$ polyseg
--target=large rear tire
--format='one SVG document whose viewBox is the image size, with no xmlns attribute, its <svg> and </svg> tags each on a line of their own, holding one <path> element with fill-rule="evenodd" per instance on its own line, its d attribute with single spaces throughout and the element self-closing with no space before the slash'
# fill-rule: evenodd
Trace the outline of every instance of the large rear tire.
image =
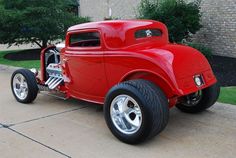
<svg viewBox="0 0 236 158">
<path fill-rule="evenodd" d="M 11 80 L 11 86 L 12 92 L 16 100 L 21 103 L 30 103 L 34 101 L 37 96 L 39 88 L 38 90 L 38 88 L 35 76 L 30 70 L 24 69 L 18 69 L 20 70 L 16 70 L 12 75 Z"/>
<path fill-rule="evenodd" d="M 192 94 L 191 94 L 185 97 L 182 102 L 176 105 L 177 108 L 182 111 L 188 113 L 198 113 L 203 111 L 207 109 L 213 105 L 217 100 L 219 96 L 220 92 L 220 88 L 218 84 L 217 83 L 196 93 L 199 93 L 199 98 L 197 99 L 192 96 L 196 94 Z M 194 98 L 195 100 L 196 101 L 192 102 Z"/>
<path fill-rule="evenodd" d="M 106 122 L 109 128 L 114 135 L 120 140 L 126 143 L 131 144 L 135 144 L 140 143 L 144 141 L 149 138 L 153 137 L 162 131 L 166 126 L 168 121 L 169 115 L 169 111 L 167 98 L 161 90 L 153 84 L 148 81 L 142 80 L 134 80 L 121 83 L 113 87 L 107 94 L 105 103 L 104 108 L 104 114 Z"/>
</svg>

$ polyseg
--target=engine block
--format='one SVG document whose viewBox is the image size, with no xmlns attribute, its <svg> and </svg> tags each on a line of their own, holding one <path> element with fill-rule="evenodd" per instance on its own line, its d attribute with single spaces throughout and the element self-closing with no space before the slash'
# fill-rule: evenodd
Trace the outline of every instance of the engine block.
<svg viewBox="0 0 236 158">
<path fill-rule="evenodd" d="M 51 65 L 50 63 L 46 69 L 47 72 L 49 76 L 48 80 L 45 82 L 45 86 L 46 84 L 51 90 L 54 89 L 63 82 L 62 70 L 61 69 L 60 64 L 58 64 L 52 63 Z"/>
</svg>

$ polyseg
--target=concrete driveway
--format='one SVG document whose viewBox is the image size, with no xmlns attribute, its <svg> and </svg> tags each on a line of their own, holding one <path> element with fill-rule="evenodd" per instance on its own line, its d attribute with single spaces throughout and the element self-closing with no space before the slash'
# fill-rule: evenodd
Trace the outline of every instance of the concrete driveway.
<svg viewBox="0 0 236 158">
<path fill-rule="evenodd" d="M 106 126 L 102 112 L 97 105 L 74 100 L 63 101 L 52 97 L 39 94 L 35 102 L 29 105 L 24 105 L 16 102 L 11 93 L 9 82 L 12 70 L 0 66 L 0 158 L 14 158 L 18 157 L 23 158 L 64 158 L 68 157 L 81 158 L 85 157 L 92 158 L 145 158 L 198 158 L 202 157 L 213 158 L 236 158 L 236 106 L 222 104 L 218 103 L 207 111 L 197 115 L 192 115 L 183 113 L 174 108 L 170 112 L 170 118 L 168 126 L 160 135 L 149 141 L 137 146 L 133 146 L 122 143 L 115 138 L 110 132 Z"/>
</svg>

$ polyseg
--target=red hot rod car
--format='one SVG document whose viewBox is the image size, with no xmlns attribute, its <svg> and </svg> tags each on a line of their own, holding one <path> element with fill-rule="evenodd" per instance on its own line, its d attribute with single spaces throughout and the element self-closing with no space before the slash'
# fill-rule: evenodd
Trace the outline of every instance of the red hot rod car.
<svg viewBox="0 0 236 158">
<path fill-rule="evenodd" d="M 122 141 L 131 144 L 139 143 L 160 133 L 167 125 L 169 114 L 169 109 L 174 106 L 184 112 L 193 113 L 198 113 L 210 107 L 216 102 L 220 90 L 217 81 L 207 60 L 201 53 L 191 47 L 169 43 L 168 36 L 168 32 L 166 26 L 160 22 L 148 20 L 119 20 L 115 21 L 110 21 L 86 23 L 70 27 L 66 35 L 65 45 L 49 46 L 41 52 L 41 71 L 40 75 L 35 71 L 22 69 L 14 72 L 11 81 L 12 91 L 17 101 L 24 103 L 30 103 L 35 99 L 39 91 L 57 92 L 65 95 L 65 98 L 75 98 L 104 105 L 104 114 L 107 125 L 113 134 Z"/>
</svg>

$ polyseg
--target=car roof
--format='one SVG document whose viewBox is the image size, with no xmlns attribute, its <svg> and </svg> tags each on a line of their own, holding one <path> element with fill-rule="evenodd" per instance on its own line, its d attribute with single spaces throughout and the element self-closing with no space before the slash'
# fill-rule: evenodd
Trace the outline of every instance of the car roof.
<svg viewBox="0 0 236 158">
<path fill-rule="evenodd" d="M 106 26 L 114 27 L 119 26 L 124 26 L 126 28 L 132 28 L 144 26 L 153 24 L 159 22 L 152 20 L 106 20 L 108 21 L 104 21 L 92 22 L 86 23 L 75 25 L 69 28 L 68 31 L 73 31 L 81 29 L 101 29 Z"/>
<path fill-rule="evenodd" d="M 112 49 L 118 49 L 127 47 L 133 45 L 150 41 L 155 38 L 151 38 L 147 40 L 147 38 L 137 40 L 134 36 L 135 32 L 138 30 L 149 28 L 148 29 L 156 28 L 161 30 L 162 32 L 162 36 L 158 38 L 158 43 L 163 44 L 169 43 L 168 42 L 168 31 L 166 27 L 163 23 L 157 21 L 151 20 L 109 20 L 107 21 L 93 22 L 76 25 L 69 28 L 67 33 L 68 35 L 72 33 L 76 32 L 79 30 L 90 30 L 95 29 L 100 30 L 105 43 L 107 48 Z"/>
</svg>

